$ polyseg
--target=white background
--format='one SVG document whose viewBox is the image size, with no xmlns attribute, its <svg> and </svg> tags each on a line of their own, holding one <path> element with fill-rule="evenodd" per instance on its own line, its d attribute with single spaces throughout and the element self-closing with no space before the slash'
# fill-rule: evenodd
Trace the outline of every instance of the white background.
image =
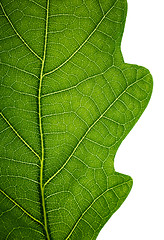
<svg viewBox="0 0 164 240">
<path fill-rule="evenodd" d="M 136 125 L 123 142 L 118 151 L 115 160 L 115 168 L 118 172 L 130 175 L 133 179 L 134 183 L 133 187 L 128 197 L 120 208 L 111 218 L 99 234 L 97 240 L 164 240 L 164 0 L 128 0 L 128 12 L 124 34 L 122 44 L 122 50 L 125 62 L 140 65 L 149 69 L 154 79 L 154 87 L 152 97 L 147 108 Z"/>
</svg>

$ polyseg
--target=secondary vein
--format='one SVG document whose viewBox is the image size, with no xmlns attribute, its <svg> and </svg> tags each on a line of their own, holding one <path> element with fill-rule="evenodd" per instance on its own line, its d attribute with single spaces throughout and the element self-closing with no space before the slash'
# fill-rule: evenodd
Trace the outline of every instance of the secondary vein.
<svg viewBox="0 0 164 240">
<path fill-rule="evenodd" d="M 11 21 L 6 12 L 1 2 L 0 5 L 4 14 L 4 15 L 8 21 L 12 28 L 16 34 L 25 45 L 38 59 L 42 61 L 41 57 L 31 48 L 23 38 L 18 32 Z"/>
<path fill-rule="evenodd" d="M 29 213 L 22 207 L 14 200 L 7 194 L 2 190 L 0 188 L 0 192 L 13 203 L 19 208 L 27 215 L 33 220 L 37 222 L 42 225 L 44 224 L 42 223 L 37 219 L 34 217 Z"/>
<path fill-rule="evenodd" d="M 48 72 L 43 75 L 46 76 L 53 73 L 59 69 L 63 66 L 70 60 L 71 60 L 74 55 L 78 52 L 79 52 L 79 51 L 87 42 L 96 31 L 101 24 L 105 18 L 109 13 L 115 6 L 118 1 L 118 0 L 113 4 L 113 5 L 105 14 L 101 19 L 99 22 L 90 34 L 85 40 L 75 51 L 72 55 L 69 55 L 71 56 L 60 65 L 54 69 L 49 72 Z"/>
<path fill-rule="evenodd" d="M 118 198 L 119 198 L 116 194 L 114 190 L 114 189 L 118 187 L 129 183 L 130 182 L 132 182 L 132 180 L 129 180 L 129 181 L 119 184 L 113 187 L 111 187 L 105 191 L 96 198 L 95 198 L 91 204 L 87 207 L 85 211 L 84 211 L 76 222 L 74 226 L 69 234 L 66 238 L 65 240 L 68 240 L 71 236 L 75 230 L 77 226 L 81 220 L 90 208 L 92 208 L 92 207 L 96 201 L 100 199 L 100 197 L 101 197 L 105 194 L 110 191 L 113 191 L 117 197 Z"/>
<path fill-rule="evenodd" d="M 17 66 L 13 66 L 7 63 L 1 62 L 0 63 L 2 65 L 4 65 L 17 70 L 30 75 L 35 77 L 35 78 L 39 79 L 36 75 L 23 69 L 18 68 Z"/>
<path fill-rule="evenodd" d="M 127 90 L 135 84 L 136 84 L 140 81 L 143 80 L 141 79 L 143 78 L 139 79 L 128 86 L 123 90 L 125 91 L 122 91 L 118 97 L 109 105 L 106 109 L 92 124 L 85 133 L 82 137 L 78 142 L 77 144 L 70 155 L 65 162 L 56 173 L 53 174 L 47 181 L 44 185 L 44 187 L 53 179 L 61 172 L 73 156 L 79 146 L 83 141 L 91 130 L 96 124 L 107 112 L 121 97 L 121 96 L 127 92 Z"/>
<path fill-rule="evenodd" d="M 1 111 L 0 114 L 5 121 L 17 136 L 19 139 L 20 137 L 20 140 L 34 153 L 40 160 L 40 155 L 39 157 L 38 153 L 36 153 L 32 147 L 24 140 L 12 125 L 4 115 Z"/>
</svg>

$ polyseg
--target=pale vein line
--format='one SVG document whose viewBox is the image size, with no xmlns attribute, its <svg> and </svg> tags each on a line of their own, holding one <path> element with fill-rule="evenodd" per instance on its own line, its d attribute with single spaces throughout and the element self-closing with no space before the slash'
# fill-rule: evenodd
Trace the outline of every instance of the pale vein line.
<svg viewBox="0 0 164 240">
<path fill-rule="evenodd" d="M 82 80 L 76 84 L 70 87 L 63 89 L 53 92 L 48 93 L 41 96 L 42 98 L 45 97 L 46 97 L 57 94 L 71 90 L 77 87 L 87 81 L 95 78 L 99 76 L 103 76 L 103 74 L 104 74 L 108 71 L 113 67 L 113 65 L 109 67 L 103 72 L 99 73 L 98 73 L 89 77 L 86 78 Z"/>
<path fill-rule="evenodd" d="M 35 4 L 41 8 L 43 8 L 44 10 L 48 10 L 46 8 L 34 1 L 32 0 L 28 0 L 31 2 Z"/>
<path fill-rule="evenodd" d="M 1 217 L 7 213 L 12 211 L 16 206 L 17 205 L 13 205 L 13 206 L 5 211 L 2 211 L 1 215 L 0 216 Z"/>
<path fill-rule="evenodd" d="M 107 112 L 121 97 L 124 93 L 126 93 L 128 89 L 138 82 L 142 80 L 140 79 L 136 81 L 131 84 L 123 91 L 122 92 L 107 108 L 100 116 L 101 117 L 97 118 L 93 123 L 88 129 L 80 140 L 77 144 L 75 148 L 73 150 L 71 154 L 66 161 L 58 171 L 53 175 L 49 178 L 45 184 L 45 186 L 58 174 L 59 174 L 64 167 L 65 167 L 76 151 L 79 146 L 85 138 L 90 131 L 95 125 Z"/>
<path fill-rule="evenodd" d="M 15 201 L 2 190 L 0 188 L 0 192 L 13 203 L 19 208 L 27 215 L 33 220 L 37 222 L 42 225 L 43 225 L 39 220 L 34 217 L 29 213 Z"/>
<path fill-rule="evenodd" d="M 86 137 L 86 141 L 87 140 L 101 147 L 108 149 L 110 149 L 111 145 L 110 146 L 106 146 L 95 141 Z"/>
<path fill-rule="evenodd" d="M 21 95 L 35 97 L 33 98 L 37 98 L 37 96 L 26 92 L 18 91 L 11 86 L 1 85 L 2 86 L 6 88 L 8 88 L 12 90 L 12 91 Z M 10 99 L 10 96 L 9 97 Z"/>
<path fill-rule="evenodd" d="M 124 123 L 120 123 L 112 119 L 105 116 L 102 117 L 112 122 L 117 124 L 118 125 L 124 126 L 126 124 Z"/>
<path fill-rule="evenodd" d="M 104 11 L 101 5 L 100 0 L 98 0 L 98 3 L 102 13 L 104 14 Z"/>
<path fill-rule="evenodd" d="M 114 189 L 126 184 L 129 184 L 127 183 L 132 182 L 132 180 L 130 180 L 121 184 L 119 184 L 115 186 L 108 189 L 101 194 L 96 198 L 95 199 L 86 209 L 81 215 L 75 224 L 73 228 L 69 234 L 66 238 L 65 240 L 68 240 L 74 231 L 81 220 L 86 213 L 94 204 L 97 200 L 98 200 L 104 195 L 108 192 L 110 191 L 114 191 Z"/>
<path fill-rule="evenodd" d="M 27 229 L 25 230 L 29 229 L 42 235 L 45 237 L 45 235 L 41 232 L 35 229 L 29 228 L 25 227 L 27 228 L 23 227 L 16 227 L 18 228 L 13 228 L 12 231 L 10 231 L 6 238 L 5 239 L 5 240 L 9 239 L 10 236 L 15 230 L 20 229 Z"/>
<path fill-rule="evenodd" d="M 64 65 L 71 59 L 72 59 L 72 58 L 85 44 L 91 37 L 95 32 L 101 24 L 105 18 L 109 13 L 115 6 L 118 1 L 119 0 L 116 0 L 112 7 L 111 7 L 101 19 L 94 29 L 86 39 L 76 50 L 71 56 L 60 65 L 56 68 L 52 70 L 51 71 L 44 74 L 44 76 L 51 74 L 59 69 Z"/>
<path fill-rule="evenodd" d="M 17 136 L 32 152 L 40 159 L 40 157 L 28 143 L 23 139 L 11 124 L 7 119 L 2 113 L 1 111 L 0 114 L 5 121 Z"/>
<path fill-rule="evenodd" d="M 1 157 L 0 155 L 0 159 L 7 160 L 13 162 L 24 164 L 35 166 L 39 167 L 40 169 L 40 165 L 33 163 L 29 162 L 25 162 L 21 161 L 11 158 Z"/>
<path fill-rule="evenodd" d="M 28 181 L 30 181 L 36 184 L 39 184 L 39 182 L 37 182 L 37 181 L 26 177 L 15 175 L 1 175 L 2 179 L 3 177 L 12 178 L 17 178 L 24 179 Z"/>
<path fill-rule="evenodd" d="M 17 31 L 11 21 L 6 13 L 4 8 L 1 2 L 0 5 L 5 16 L 12 28 L 16 34 L 25 45 L 38 59 L 42 61 L 41 57 L 31 48 L 21 36 Z"/>
<path fill-rule="evenodd" d="M 42 98 L 45 97 L 52 95 L 58 94 L 64 92 L 71 90 L 77 87 L 86 81 L 97 77 L 98 76 L 102 76 L 108 69 L 112 68 L 111 67 L 106 70 L 105 71 L 105 72 L 99 73 L 95 75 L 89 77 L 82 80 L 78 83 L 68 88 L 63 89 L 53 92 L 45 94 L 41 96 Z"/>
<path fill-rule="evenodd" d="M 39 117 L 39 126 L 40 130 L 41 146 L 42 153 L 41 160 L 40 177 L 40 186 L 41 194 L 42 204 L 43 212 L 44 222 L 44 226 L 47 238 L 47 240 L 50 240 L 50 237 L 48 231 L 47 219 L 46 212 L 45 200 L 44 191 L 43 180 L 43 176 L 44 158 L 44 142 L 43 137 L 42 120 L 41 103 L 41 94 L 42 86 L 43 74 L 45 62 L 46 56 L 47 41 L 48 27 L 49 8 L 49 0 L 47 0 L 46 17 L 45 33 L 44 42 L 44 48 L 42 64 L 41 68 L 40 77 L 39 90 L 38 95 L 38 99 Z"/>
<path fill-rule="evenodd" d="M 36 75 L 25 70 L 19 68 L 15 66 L 13 66 L 9 64 L 1 62 L 0 63 L 2 65 L 3 65 L 7 66 L 11 68 L 13 68 L 17 70 L 25 73 L 33 76 L 38 79 L 39 79 L 37 75 L 36 77 Z"/>
</svg>

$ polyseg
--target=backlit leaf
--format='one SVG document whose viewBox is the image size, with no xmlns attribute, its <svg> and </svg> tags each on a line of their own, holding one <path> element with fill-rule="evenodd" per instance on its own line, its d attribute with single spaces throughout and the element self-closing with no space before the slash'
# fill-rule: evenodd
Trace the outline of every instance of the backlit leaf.
<svg viewBox="0 0 164 240">
<path fill-rule="evenodd" d="M 149 101 L 152 89 L 152 78 L 148 70 L 139 66 L 124 63 L 120 48 L 121 40 L 125 22 L 127 5 L 125 0 L 8 0 L 2 0 L 0 18 L 1 50 L 0 121 L 0 130 L 1 134 L 0 151 L 1 168 L 0 181 L 1 185 L 0 206 L 1 211 L 0 228 L 1 239 L 15 240 L 22 239 L 33 240 L 37 239 L 72 240 L 94 240 L 105 223 L 123 202 L 129 193 L 132 185 L 132 180 L 129 176 L 116 172 L 114 168 L 114 158 L 119 146 L 144 111 Z"/>
</svg>

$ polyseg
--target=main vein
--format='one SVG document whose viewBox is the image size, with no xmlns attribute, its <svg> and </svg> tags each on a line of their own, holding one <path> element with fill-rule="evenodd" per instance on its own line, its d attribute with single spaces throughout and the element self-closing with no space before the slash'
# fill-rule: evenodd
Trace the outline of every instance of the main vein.
<svg viewBox="0 0 164 240">
<path fill-rule="evenodd" d="M 44 147 L 43 134 L 42 121 L 41 104 L 41 92 L 42 86 L 43 74 L 45 62 L 46 55 L 47 41 L 48 23 L 49 5 L 49 0 L 47 0 L 46 19 L 45 35 L 44 42 L 44 50 L 42 63 L 40 75 L 40 80 L 39 87 L 38 98 L 39 116 L 39 126 L 40 130 L 41 144 L 42 153 L 41 158 L 40 178 L 40 186 L 41 192 L 42 204 L 43 212 L 44 222 L 44 226 L 46 233 L 47 239 L 50 240 L 49 234 L 48 232 L 47 219 L 46 212 L 45 201 L 44 192 L 43 179 L 43 175 L 44 157 Z"/>
</svg>

